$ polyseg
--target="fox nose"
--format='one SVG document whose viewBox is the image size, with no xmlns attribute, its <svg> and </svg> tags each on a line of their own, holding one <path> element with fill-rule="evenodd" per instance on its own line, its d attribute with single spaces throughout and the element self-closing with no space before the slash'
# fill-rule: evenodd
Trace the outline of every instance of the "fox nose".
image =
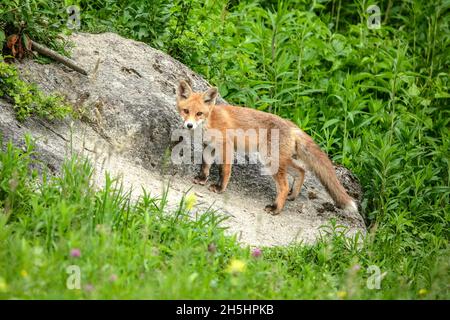
<svg viewBox="0 0 450 320">
<path fill-rule="evenodd" d="M 193 124 L 192 123 L 188 123 L 187 126 L 188 129 L 192 129 L 193 128 Z"/>
</svg>

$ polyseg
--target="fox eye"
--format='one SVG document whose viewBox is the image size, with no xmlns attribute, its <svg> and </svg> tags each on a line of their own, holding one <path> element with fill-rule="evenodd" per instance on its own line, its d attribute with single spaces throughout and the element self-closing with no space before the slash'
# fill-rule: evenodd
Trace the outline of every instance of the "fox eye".
<svg viewBox="0 0 450 320">
<path fill-rule="evenodd" d="M 183 112 L 187 114 L 189 114 L 189 110 L 187 109 L 183 109 Z"/>
<path fill-rule="evenodd" d="M 204 113 L 200 112 L 196 112 L 198 113 L 195 115 L 200 116 Z"/>
</svg>

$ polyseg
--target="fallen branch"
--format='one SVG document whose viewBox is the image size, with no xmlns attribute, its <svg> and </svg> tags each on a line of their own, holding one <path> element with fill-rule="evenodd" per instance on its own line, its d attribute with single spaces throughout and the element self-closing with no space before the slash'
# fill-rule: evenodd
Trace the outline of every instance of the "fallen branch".
<svg viewBox="0 0 450 320">
<path fill-rule="evenodd" d="M 80 73 L 84 75 L 88 74 L 83 68 L 78 65 L 72 60 L 46 47 L 31 40 L 32 48 L 39 53 L 49 57 Z"/>
</svg>

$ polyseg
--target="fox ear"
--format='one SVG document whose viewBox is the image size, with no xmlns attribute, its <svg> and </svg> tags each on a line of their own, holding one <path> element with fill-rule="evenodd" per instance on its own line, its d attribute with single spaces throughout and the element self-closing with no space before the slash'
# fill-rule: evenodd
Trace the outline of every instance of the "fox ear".
<svg viewBox="0 0 450 320">
<path fill-rule="evenodd" d="M 182 80 L 181 80 L 178 87 L 177 94 L 179 98 L 184 99 L 188 99 L 191 94 L 192 94 L 192 90 L 190 86 L 186 81 Z"/>
<path fill-rule="evenodd" d="M 216 87 L 212 87 L 203 94 L 203 99 L 205 103 L 213 105 L 215 104 L 217 96 L 218 96 L 218 90 Z"/>
</svg>

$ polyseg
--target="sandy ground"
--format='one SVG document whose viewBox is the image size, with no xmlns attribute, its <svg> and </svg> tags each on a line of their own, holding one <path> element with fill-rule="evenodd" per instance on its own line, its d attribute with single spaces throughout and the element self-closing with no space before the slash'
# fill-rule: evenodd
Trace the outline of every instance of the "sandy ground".
<svg viewBox="0 0 450 320">
<path fill-rule="evenodd" d="M 84 152 L 95 163 L 94 178 L 97 185 L 102 186 L 105 180 L 105 172 L 109 172 L 111 176 L 120 178 L 125 188 L 132 191 L 132 198 L 137 199 L 142 192 L 142 187 L 154 197 L 160 197 L 163 193 L 165 187 L 169 184 L 168 209 L 176 210 L 184 194 L 195 194 L 196 204 L 192 210 L 193 214 L 202 214 L 210 208 L 228 218 L 221 224 L 227 228 L 226 233 L 236 235 L 241 243 L 253 246 L 270 246 L 287 245 L 298 242 L 313 243 L 320 234 L 323 226 L 329 224 L 329 218 L 325 212 L 322 216 L 316 216 L 317 208 L 312 208 L 313 204 L 305 195 L 305 191 L 293 202 L 287 202 L 286 209 L 279 215 L 273 216 L 264 211 L 265 205 L 270 203 L 271 199 L 264 198 L 262 194 L 250 197 L 230 187 L 224 194 L 217 194 L 209 191 L 207 186 L 202 186 L 192 183 L 193 177 L 183 178 L 175 176 L 163 176 L 156 172 L 147 170 L 138 164 L 114 152 L 103 152 L 92 153 Z M 98 146 L 86 147 L 93 141 L 88 139 L 84 141 L 84 146 L 91 150 L 98 150 Z M 356 228 L 349 230 L 349 236 L 358 231 L 364 232 L 364 230 Z M 102 154 L 101 158 L 95 155 Z"/>
<path fill-rule="evenodd" d="M 29 120 L 23 125 L 17 123 L 10 107 L 1 106 L 0 121 L 6 140 L 11 139 L 23 145 L 23 136 L 32 131 L 39 155 L 47 155 L 45 161 L 49 166 L 52 162 L 56 165 L 73 152 L 78 153 L 89 158 L 94 168 L 94 182 L 99 187 L 104 185 L 106 171 L 113 177 L 121 179 L 126 190 L 132 190 L 132 198 L 137 200 L 143 188 L 154 197 L 160 197 L 163 193 L 164 187 L 169 183 L 168 203 L 167 208 L 174 211 L 178 206 L 182 197 L 187 193 L 195 194 L 197 199 L 196 204 L 192 210 L 192 214 L 202 214 L 210 208 L 227 218 L 222 223 L 227 233 L 236 235 L 241 244 L 255 246 L 283 246 L 298 242 L 313 243 L 323 232 L 323 226 L 329 225 L 333 218 L 338 224 L 348 228 L 348 236 L 358 232 L 365 234 L 366 230 L 361 217 L 357 214 L 349 214 L 330 205 L 331 199 L 323 189 L 318 187 L 318 181 L 311 177 L 305 181 L 305 185 L 299 198 L 292 202 L 288 201 L 281 214 L 273 216 L 264 211 L 264 207 L 272 201 L 266 193 L 249 194 L 231 182 L 227 191 L 221 194 L 210 192 L 206 186 L 192 184 L 193 177 L 163 176 L 157 171 L 144 168 L 140 159 L 127 157 L 119 145 L 108 143 L 87 124 L 77 121 L 69 128 L 65 125 L 51 127 L 39 120 Z M 311 193 L 316 195 L 315 200 L 310 197 Z"/>
</svg>

